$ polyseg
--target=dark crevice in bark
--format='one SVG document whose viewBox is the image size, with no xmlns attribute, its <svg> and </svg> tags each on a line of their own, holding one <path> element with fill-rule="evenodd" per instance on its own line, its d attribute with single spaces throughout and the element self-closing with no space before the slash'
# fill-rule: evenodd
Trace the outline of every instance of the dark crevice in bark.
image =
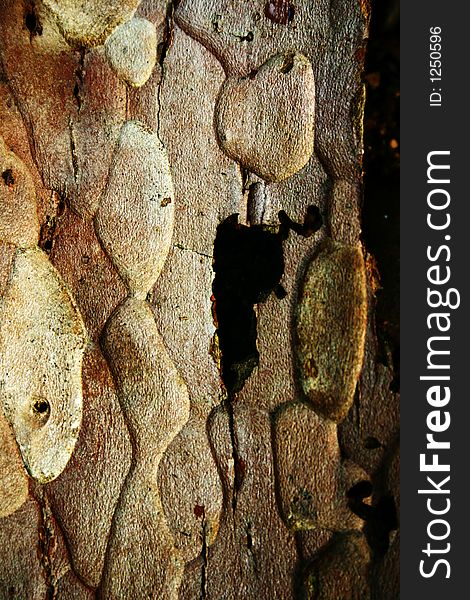
<svg viewBox="0 0 470 600">
<path fill-rule="evenodd" d="M 306 560 L 300 533 L 295 531 L 294 536 L 297 558 L 296 564 L 292 576 L 292 584 L 293 596 L 294 600 L 299 600 L 302 598 L 303 578 L 303 573 L 307 561 Z"/>
<path fill-rule="evenodd" d="M 52 556 L 56 543 L 54 526 L 51 520 L 52 514 L 44 487 L 38 484 L 34 491 L 34 496 L 38 504 L 39 510 L 38 535 L 38 547 L 39 559 L 42 567 L 46 588 L 46 593 L 45 600 L 55 600 L 57 591 L 56 580 L 53 570 Z"/>
<path fill-rule="evenodd" d="M 78 110 L 79 114 L 84 102 L 84 93 L 83 89 L 84 85 L 85 68 L 84 63 L 85 65 L 86 50 L 82 48 L 79 52 L 79 59 L 77 68 L 75 71 L 75 82 L 73 92 L 73 96 L 76 103 Z"/>
<path fill-rule="evenodd" d="M 77 152 L 75 136 L 75 132 L 73 126 L 73 122 L 71 118 L 69 121 L 70 143 L 70 148 L 72 165 L 74 178 L 75 183 L 78 183 L 79 175 L 79 164 Z"/>
<path fill-rule="evenodd" d="M 157 134 L 160 139 L 161 98 L 161 89 L 163 84 L 165 73 L 165 66 L 164 64 L 170 49 L 173 43 L 174 33 L 174 13 L 178 3 L 177 0 L 173 0 L 167 4 L 165 23 L 162 42 L 157 46 L 157 60 L 161 69 L 161 75 L 158 83 L 157 96 Z"/>
<path fill-rule="evenodd" d="M 363 445 L 365 449 L 371 450 L 380 448 L 382 446 L 381 442 L 375 437 L 373 436 L 369 436 L 365 438 Z"/>
<path fill-rule="evenodd" d="M 84 103 L 85 98 L 84 89 L 85 64 L 86 50 L 82 48 L 79 52 L 79 57 L 77 67 L 75 71 L 75 82 L 73 90 L 73 98 L 77 108 L 77 119 L 80 119 L 80 113 Z M 79 183 L 80 169 L 75 135 L 74 122 L 72 116 L 70 116 L 69 121 L 70 147 L 71 159 L 75 184 Z"/>
<path fill-rule="evenodd" d="M 227 402 L 227 409 L 229 417 L 229 425 L 232 451 L 232 455 L 234 466 L 234 475 L 232 493 L 232 507 L 233 513 L 235 513 L 237 504 L 237 497 L 243 483 L 246 471 L 246 462 L 240 457 L 239 452 L 238 436 L 237 436 L 235 428 L 233 403 L 233 399 L 229 398 Z"/>
<path fill-rule="evenodd" d="M 249 31 L 245 34 L 240 35 L 232 34 L 232 36 L 237 38 L 240 42 L 252 42 L 254 38 L 254 35 L 252 31 Z"/>
<path fill-rule="evenodd" d="M 64 198 L 56 192 L 52 192 L 48 211 L 45 217 L 45 222 L 41 225 L 38 245 L 46 254 L 50 254 L 54 245 L 54 240 L 59 220 L 66 210 L 66 206 Z"/>
<path fill-rule="evenodd" d="M 212 259 L 212 255 L 209 255 L 190 248 L 185 247 L 181 244 L 180 243 L 177 243 L 173 244 L 173 247 L 177 248 L 180 250 L 194 253 L 202 257 Z"/>
<path fill-rule="evenodd" d="M 393 497 L 389 494 L 383 494 L 375 498 L 372 505 L 366 504 L 364 500 L 372 495 L 373 491 L 373 486 L 371 482 L 365 480 L 357 483 L 347 492 L 348 504 L 351 511 L 365 521 L 364 532 L 369 545 L 375 557 L 381 557 L 385 555 L 389 546 L 389 534 L 398 527 L 398 523 L 395 503 Z"/>
<path fill-rule="evenodd" d="M 303 223 L 298 223 L 289 218 L 285 211 L 279 211 L 279 220 L 285 233 L 285 237 L 287 238 L 287 234 L 290 229 L 299 235 L 306 238 L 311 237 L 314 233 L 320 229 L 323 221 L 318 207 L 311 205 L 307 207 L 307 209 Z"/>
<path fill-rule="evenodd" d="M 12 169 L 7 169 L 1 173 L 3 174 L 1 175 L 5 185 L 11 188 L 15 183 L 14 173 L 13 173 Z"/>
<path fill-rule="evenodd" d="M 157 58 L 160 65 L 162 67 L 173 42 L 174 30 L 174 14 L 177 3 L 176 0 L 168 3 L 166 12 L 165 21 L 165 27 L 163 33 L 163 38 L 162 42 L 158 44 L 157 51 Z"/>
<path fill-rule="evenodd" d="M 278 233 L 274 233 L 260 226 L 247 227 L 238 223 L 238 215 L 234 214 L 227 218 L 218 226 L 214 247 L 214 268 L 213 294 L 215 301 L 215 313 L 217 321 L 217 333 L 222 356 L 221 375 L 230 399 L 241 390 L 246 380 L 258 364 L 259 356 L 256 344 L 257 324 L 254 305 L 266 301 L 272 291 L 279 283 L 284 271 L 283 247 L 283 236 Z"/>
<path fill-rule="evenodd" d="M 259 356 L 257 345 L 257 321 L 254 306 L 265 302 L 274 290 L 282 298 L 285 294 L 280 283 L 284 270 L 283 244 L 291 230 L 305 237 L 309 237 L 320 228 L 322 221 L 318 207 L 309 206 L 303 224 L 293 222 L 283 210 L 279 214 L 280 225 L 277 232 L 262 225 L 245 226 L 238 222 L 238 214 L 231 215 L 218 226 L 214 244 L 213 267 L 215 274 L 213 285 L 214 311 L 221 354 L 221 376 L 231 401 L 234 394 L 240 392 L 245 382 L 258 364 Z"/>
<path fill-rule="evenodd" d="M 244 224 L 249 224 L 249 213 L 248 215 L 250 185 L 249 179 L 250 175 L 249 171 L 244 168 L 241 164 L 238 164 L 239 170 L 240 171 L 242 200 L 241 207 L 243 207 L 243 213 L 239 213 L 239 220 Z"/>
<path fill-rule="evenodd" d="M 251 560 L 254 573 L 258 576 L 260 572 L 259 568 L 258 561 L 255 550 L 254 536 L 253 534 L 252 525 L 250 521 L 248 521 L 245 527 L 246 539 L 246 544 Z"/>
<path fill-rule="evenodd" d="M 43 32 L 43 28 L 36 11 L 35 1 L 30 1 L 26 6 L 24 18 L 24 24 L 29 32 L 30 36 L 30 43 L 35 36 L 41 36 Z"/>
</svg>

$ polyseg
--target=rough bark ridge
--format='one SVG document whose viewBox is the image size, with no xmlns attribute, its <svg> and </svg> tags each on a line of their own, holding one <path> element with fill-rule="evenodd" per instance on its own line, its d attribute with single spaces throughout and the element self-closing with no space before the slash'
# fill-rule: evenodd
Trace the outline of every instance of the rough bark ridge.
<svg viewBox="0 0 470 600">
<path fill-rule="evenodd" d="M 379 354 L 374 328 L 374 295 L 379 279 L 360 237 L 363 84 L 361 80 L 369 16 L 367 2 L 348 0 L 265 0 L 92 1 L 83 12 L 78 1 L 5 0 L 0 7 L 0 462 L 0 598 L 92 599 L 232 599 L 390 599 L 398 597 L 398 401 L 391 362 Z"/>
</svg>

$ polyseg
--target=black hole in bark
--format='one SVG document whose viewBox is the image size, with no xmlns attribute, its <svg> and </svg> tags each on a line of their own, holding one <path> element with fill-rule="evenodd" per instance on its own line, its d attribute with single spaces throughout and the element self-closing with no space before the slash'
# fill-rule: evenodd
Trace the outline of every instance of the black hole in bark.
<svg viewBox="0 0 470 600">
<path fill-rule="evenodd" d="M 274 289 L 274 293 L 279 300 L 280 300 L 284 299 L 287 295 L 287 292 L 284 287 L 280 284 L 278 284 Z"/>
<path fill-rule="evenodd" d="M 252 528 L 251 523 L 248 523 L 246 527 L 246 541 L 247 547 L 250 551 L 252 549 L 253 545 L 253 541 Z"/>
<path fill-rule="evenodd" d="M 368 436 L 364 441 L 364 448 L 370 450 L 376 449 L 380 447 L 381 447 L 381 445 L 380 441 L 376 438 L 372 436 Z"/>
<path fill-rule="evenodd" d="M 33 411 L 38 414 L 42 416 L 47 415 L 50 411 L 50 406 L 48 401 L 43 399 L 39 399 L 34 402 L 33 407 Z"/>
<path fill-rule="evenodd" d="M 249 31 L 246 35 L 240 38 L 242 40 L 240 41 L 245 41 L 249 42 L 253 41 L 254 37 L 254 36 L 253 32 Z"/>
<path fill-rule="evenodd" d="M 389 536 L 390 532 L 398 527 L 398 525 L 395 502 L 391 495 L 383 495 L 372 505 L 364 503 L 363 500 L 371 495 L 373 490 L 372 485 L 369 481 L 361 481 L 352 487 L 347 493 L 348 501 L 348 505 L 351 511 L 365 521 L 364 532 L 370 547 L 376 556 L 383 556 L 387 552 L 389 545 Z"/>
<path fill-rule="evenodd" d="M 273 233 L 260 226 L 247 227 L 238 223 L 238 214 L 229 217 L 218 226 L 214 247 L 214 271 L 213 292 L 216 304 L 217 330 L 222 357 L 222 377 L 229 395 L 240 391 L 244 383 L 258 363 L 259 355 L 256 345 L 257 325 L 254 304 L 266 301 L 272 291 L 278 284 L 284 271 L 284 262 L 281 236 L 277 233 Z"/>
<path fill-rule="evenodd" d="M 308 237 L 321 226 L 322 221 L 318 208 L 311 205 L 308 210 L 303 224 L 295 223 L 283 212 L 279 215 L 281 224 L 278 232 L 273 232 L 261 225 L 246 226 L 238 223 L 238 214 L 231 215 L 218 226 L 214 247 L 214 260 L 213 267 L 215 274 L 213 283 L 214 311 L 221 354 L 221 370 L 222 378 L 230 397 L 241 390 L 246 380 L 258 364 L 259 356 L 256 342 L 257 338 L 257 323 L 254 305 L 265 302 L 273 290 L 279 298 L 286 295 L 279 283 L 284 271 L 283 243 L 291 229 L 304 236 Z"/>
<path fill-rule="evenodd" d="M 373 488 L 371 482 L 367 480 L 364 480 L 357 483 L 351 488 L 348 490 L 347 495 L 349 499 L 354 501 L 358 500 L 362 500 L 368 497 L 372 494 Z"/>
<path fill-rule="evenodd" d="M 9 186 L 9 187 L 14 185 L 15 181 L 12 169 L 6 169 L 2 174 L 2 178 L 5 184 L 5 185 Z"/>
<path fill-rule="evenodd" d="M 157 61 L 160 65 L 162 61 L 162 57 L 165 51 L 165 46 L 164 42 L 160 42 L 157 47 Z"/>
<path fill-rule="evenodd" d="M 42 26 L 36 14 L 35 7 L 33 3 L 29 8 L 28 12 L 24 15 L 24 23 L 29 32 L 31 37 L 36 36 L 36 35 L 41 36 L 43 32 Z"/>
<path fill-rule="evenodd" d="M 397 529 L 398 525 L 395 502 L 391 495 L 386 495 L 381 497 L 372 509 L 372 515 L 366 520 L 366 524 L 364 530 L 367 540 L 372 550 L 377 556 L 381 556 L 385 555 L 389 547 L 389 535 L 391 531 Z"/>
<path fill-rule="evenodd" d="M 288 230 L 290 229 L 303 237 L 309 237 L 321 227 L 322 223 L 322 218 L 318 207 L 312 205 L 307 208 L 306 215 L 302 224 L 292 221 L 284 211 L 279 211 L 279 222 Z"/>
<path fill-rule="evenodd" d="M 63 197 L 61 197 L 58 203 L 57 210 L 57 216 L 59 217 L 63 215 L 65 211 L 66 207 L 65 201 Z"/>
</svg>

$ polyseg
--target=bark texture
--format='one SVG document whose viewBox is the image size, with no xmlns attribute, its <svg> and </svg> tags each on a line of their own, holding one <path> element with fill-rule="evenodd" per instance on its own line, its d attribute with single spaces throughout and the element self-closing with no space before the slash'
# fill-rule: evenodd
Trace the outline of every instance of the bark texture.
<svg viewBox="0 0 470 600">
<path fill-rule="evenodd" d="M 361 240 L 363 65 L 369 18 L 369 5 L 361 0 L 193 0 L 91 1 L 83 11 L 78 0 L 4 0 L 0 6 L 0 467 L 0 597 L 23 599 L 284 599 L 398 599 L 397 511 L 399 503 L 398 404 L 392 364 L 379 354 L 374 325 L 374 304 L 379 275 Z"/>
</svg>

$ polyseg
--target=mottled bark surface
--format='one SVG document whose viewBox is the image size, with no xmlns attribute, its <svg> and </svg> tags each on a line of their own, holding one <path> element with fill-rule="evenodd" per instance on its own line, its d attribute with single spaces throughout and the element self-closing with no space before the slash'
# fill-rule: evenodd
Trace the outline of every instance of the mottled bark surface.
<svg viewBox="0 0 470 600">
<path fill-rule="evenodd" d="M 399 421 L 393 367 L 378 350 L 374 317 L 378 273 L 361 237 L 363 68 L 369 20 L 368 2 L 347 0 L 283 1 L 206 0 L 89 2 L 84 13 L 75 1 L 5 0 L 0 7 L 0 452 L 0 598 L 109 599 L 398 599 Z"/>
</svg>

